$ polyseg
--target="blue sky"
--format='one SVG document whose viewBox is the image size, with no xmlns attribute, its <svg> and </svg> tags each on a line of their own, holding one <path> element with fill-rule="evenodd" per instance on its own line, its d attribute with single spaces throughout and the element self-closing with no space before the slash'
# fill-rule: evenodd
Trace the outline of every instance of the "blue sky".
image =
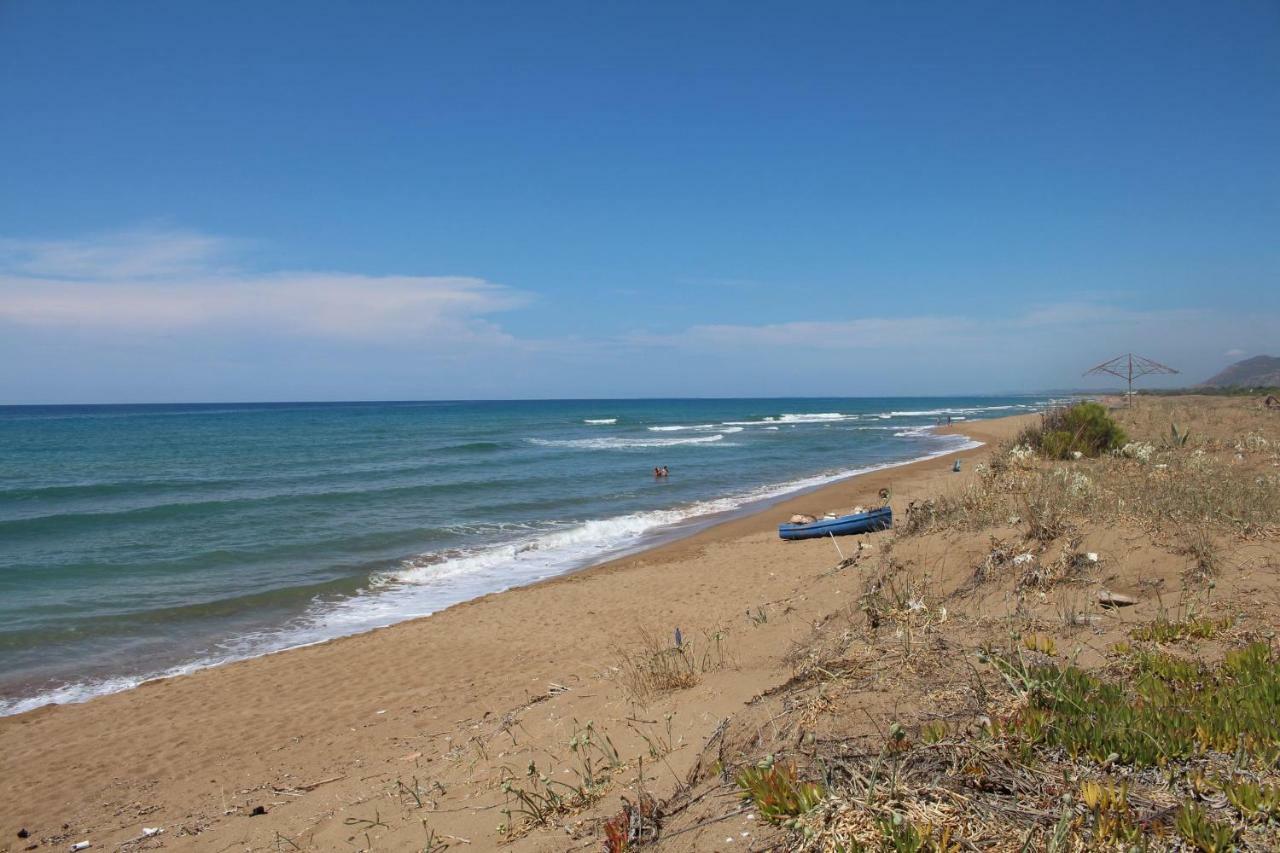
<svg viewBox="0 0 1280 853">
<path fill-rule="evenodd" d="M 107 4 L 6 0 L 0 17 L 0 402 L 967 393 L 1080 385 L 1082 369 L 1129 348 L 1179 367 L 1195 382 L 1240 357 L 1280 349 L 1280 6 L 1273 3 L 545 3 L 130 2 Z"/>
</svg>

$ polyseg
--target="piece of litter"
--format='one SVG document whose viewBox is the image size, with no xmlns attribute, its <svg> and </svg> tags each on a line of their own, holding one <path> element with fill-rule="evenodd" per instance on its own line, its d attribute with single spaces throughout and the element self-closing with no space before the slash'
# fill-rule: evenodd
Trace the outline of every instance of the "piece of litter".
<svg viewBox="0 0 1280 853">
<path fill-rule="evenodd" d="M 73 844 L 70 848 L 71 851 L 77 851 L 87 849 L 92 846 L 91 842 L 86 840 Z"/>
<path fill-rule="evenodd" d="M 1034 560 L 1034 555 L 1027 551 L 1026 553 L 1020 554 L 1014 557 L 1012 562 L 1016 565 L 1022 565 L 1030 562 Z"/>
<path fill-rule="evenodd" d="M 1088 552 L 1086 555 L 1087 560 L 1092 563 L 1097 563 L 1099 560 L 1099 555 L 1095 552 Z"/>
<path fill-rule="evenodd" d="M 382 715 L 386 713 L 385 709 L 381 710 L 375 711 L 376 715 Z"/>
<path fill-rule="evenodd" d="M 158 835 L 163 832 L 163 828 L 159 827 L 143 827 L 142 832 L 142 837 L 150 837 Z"/>
<path fill-rule="evenodd" d="M 1132 606 L 1137 604 L 1138 600 L 1131 596 L 1106 590 L 1101 590 L 1098 594 L 1099 603 L 1104 607 L 1117 607 Z"/>
</svg>

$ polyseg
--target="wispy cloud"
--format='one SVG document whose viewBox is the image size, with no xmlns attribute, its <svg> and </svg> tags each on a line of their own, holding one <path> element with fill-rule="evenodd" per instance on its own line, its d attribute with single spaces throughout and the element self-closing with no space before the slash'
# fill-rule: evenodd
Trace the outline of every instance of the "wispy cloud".
<svg viewBox="0 0 1280 853">
<path fill-rule="evenodd" d="M 240 271 L 224 263 L 225 241 L 189 232 L 135 231 L 78 241 L 0 241 L 0 321 L 35 327 L 62 327 L 146 333 L 198 330 L 229 331 L 258 329 L 287 334 L 340 338 L 373 338 L 413 334 L 418 341 L 445 340 L 509 341 L 509 337 L 486 317 L 519 306 L 529 299 L 521 292 L 474 277 L 382 276 L 311 271 L 259 273 Z"/>
<path fill-rule="evenodd" d="M 660 333 L 642 325 L 626 335 L 595 328 L 588 314 L 578 331 L 522 338 L 501 325 L 504 314 L 532 304 L 531 294 L 472 276 L 369 275 L 361 272 L 247 270 L 235 264 L 237 243 L 187 230 L 137 230 L 79 240 L 0 240 L 0 359 L 28 368 L 0 373 L 0 399 L 197 399 L 216 392 L 228 398 L 286 399 L 305 392 L 317 396 L 590 396 L 729 393 L 743 395 L 872 393 L 900 394 L 1078 385 L 1082 369 L 1122 352 L 1135 351 L 1176 366 L 1191 380 L 1218 370 L 1224 349 L 1229 357 L 1267 350 L 1280 319 L 1273 310 L 1127 308 L 1098 296 L 1048 303 L 1011 302 L 1003 312 L 910 311 L 898 304 L 868 317 L 832 298 L 832 310 L 780 323 L 722 323 L 714 312 L 686 315 L 688 326 Z M 516 313 L 509 326 L 544 328 Z"/>
<path fill-rule="evenodd" d="M 100 280 L 151 279 L 209 273 L 219 256 L 225 253 L 228 243 L 223 239 L 188 231 L 163 231 L 137 229 L 72 240 L 28 240 L 0 239 L 0 270 L 42 278 Z"/>
<path fill-rule="evenodd" d="M 1248 351 L 1238 348 L 1228 349 L 1224 354 L 1224 356 L 1230 358 L 1239 358 L 1246 355 Z"/>
<path fill-rule="evenodd" d="M 674 333 L 658 335 L 638 331 L 627 337 L 629 343 L 667 347 L 756 351 L 761 349 L 893 351 L 901 348 L 927 352 L 975 345 L 986 349 L 1033 342 L 1050 349 L 1060 340 L 1086 353 L 1094 346 L 1122 346 L 1127 338 L 1134 346 L 1177 335 L 1199 341 L 1217 340 L 1239 319 L 1228 313 L 1184 310 L 1128 310 L 1104 303 L 1066 302 L 1033 307 L 1008 316 L 916 315 L 761 324 L 699 324 Z"/>
</svg>

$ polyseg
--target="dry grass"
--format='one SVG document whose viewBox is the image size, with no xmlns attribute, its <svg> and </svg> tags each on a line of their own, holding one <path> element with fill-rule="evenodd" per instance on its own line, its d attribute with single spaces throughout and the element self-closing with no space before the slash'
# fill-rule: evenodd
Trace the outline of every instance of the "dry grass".
<svg viewBox="0 0 1280 853">
<path fill-rule="evenodd" d="M 742 724 L 735 742 L 713 737 L 716 752 L 698 765 L 716 770 L 702 780 L 713 788 L 741 778 L 759 809 L 769 803 L 782 834 L 775 849 L 816 851 L 1257 850 L 1280 849 L 1280 739 L 1273 720 L 1280 701 L 1280 657 L 1267 643 L 1270 625 L 1243 625 L 1238 602 L 1227 612 L 1220 589 L 1243 569 L 1234 555 L 1245 539 L 1270 551 L 1280 529 L 1280 420 L 1236 398 L 1207 403 L 1155 400 L 1118 415 L 1134 444 L 1096 459 L 1047 460 L 1016 446 L 1002 448 L 962 489 L 912 504 L 867 579 L 858 604 L 834 612 L 789 653 L 793 678 L 763 694 L 770 706 Z M 1099 616 L 1092 583 L 1142 584 L 1124 559 L 1103 560 L 1081 549 L 1105 535 L 1187 563 L 1180 606 L 1139 625 L 1115 614 Z M 944 597 L 909 556 L 961 552 L 973 578 L 950 579 L 952 595 Z M 1008 614 L 995 619 L 965 611 L 1002 598 Z M 766 778 L 756 767 L 762 756 L 785 769 Z M 1025 605 L 1038 599 L 1042 610 L 1056 606 L 1058 618 L 1048 620 Z M 1083 647 L 1095 670 L 1077 665 Z M 988 532 L 987 547 L 970 534 Z"/>
<path fill-rule="evenodd" d="M 726 631 L 719 629 L 702 632 L 700 639 L 680 635 L 678 646 L 674 636 L 669 640 L 660 638 L 657 634 L 643 629 L 638 632 L 638 642 L 633 647 L 617 649 L 617 661 L 614 668 L 629 698 L 639 704 L 646 704 L 658 695 L 691 687 L 699 683 L 703 675 L 732 665 L 726 641 Z"/>
<path fill-rule="evenodd" d="M 1037 460 L 1024 446 L 1006 446 L 982 471 L 977 481 L 956 492 L 910 506 L 900 534 L 908 536 L 949 529 L 982 530 L 1014 523 L 1023 525 L 1027 539 L 1048 543 L 1082 526 L 1133 523 L 1150 531 L 1180 537 L 1199 572 L 1210 575 L 1217 569 L 1215 535 L 1249 538 L 1276 536 L 1280 531 L 1280 441 L 1275 417 L 1241 424 L 1242 432 L 1233 437 L 1215 438 L 1196 433 L 1183 445 L 1168 440 L 1170 411 L 1156 414 L 1150 405 L 1126 427 L 1139 438 L 1119 454 L 1090 459 L 1049 463 Z"/>
</svg>

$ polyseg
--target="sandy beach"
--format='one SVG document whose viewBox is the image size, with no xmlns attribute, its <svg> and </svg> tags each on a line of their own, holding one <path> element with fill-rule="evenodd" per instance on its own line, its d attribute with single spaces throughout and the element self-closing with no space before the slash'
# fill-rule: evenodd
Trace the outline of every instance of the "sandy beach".
<svg viewBox="0 0 1280 853">
<path fill-rule="evenodd" d="M 533 832 L 509 839 L 503 779 L 525 776 L 532 761 L 540 772 L 567 779 L 580 755 L 567 744 L 588 732 L 616 749 L 620 794 L 635 786 L 637 762 L 652 793 L 665 794 L 688 772 L 703 743 L 730 712 L 787 674 L 786 653 L 811 622 L 854 593 L 853 583 L 821 578 L 840 559 L 831 540 L 783 543 L 775 525 L 795 512 L 821 512 L 872 503 L 881 487 L 892 488 L 894 508 L 900 515 L 910 501 L 968 477 L 985 447 L 857 476 L 638 554 L 534 585 L 480 598 L 417 621 L 157 682 L 79 705 L 51 706 L 0 721 L 0 850 L 57 849 L 88 840 L 96 848 L 171 849 L 417 849 L 442 843 L 478 850 L 505 844 L 514 849 L 557 850 L 598 844 L 595 834 L 574 838 Z M 681 691 L 643 698 L 627 677 L 625 660 L 650 642 L 666 643 L 677 627 L 699 661 L 696 683 Z M 1013 435 L 1031 416 L 959 424 L 951 429 L 990 444 Z M 846 556 L 860 547 L 873 551 L 880 534 L 840 540 Z M 965 459 L 961 474 L 952 473 L 953 455 Z"/>
</svg>

